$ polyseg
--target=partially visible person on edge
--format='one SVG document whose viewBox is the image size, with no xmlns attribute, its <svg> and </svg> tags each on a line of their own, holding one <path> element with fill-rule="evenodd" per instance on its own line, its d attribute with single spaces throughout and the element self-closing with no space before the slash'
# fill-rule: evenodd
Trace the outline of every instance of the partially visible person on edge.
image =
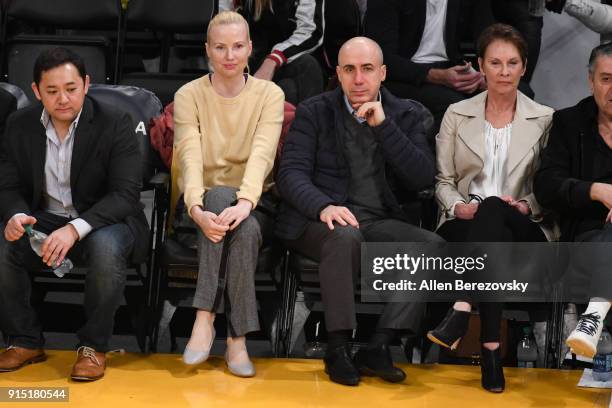
<svg viewBox="0 0 612 408">
<path fill-rule="evenodd" d="M 518 31 L 510 26 L 498 23 L 487 28 L 478 39 L 478 62 L 487 82 L 487 91 L 467 100 L 451 105 L 445 115 L 436 144 L 437 157 L 436 196 L 442 214 L 437 233 L 449 242 L 539 242 L 554 238 L 552 229 L 545 225 L 541 210 L 532 192 L 532 181 L 541 151 L 547 141 L 553 110 L 533 101 L 518 90 L 518 84 L 526 69 L 527 44 Z M 503 303 L 481 302 L 479 306 L 481 322 L 481 386 L 490 392 L 503 392 L 505 385 L 500 349 L 500 328 Z M 439 345 L 454 349 L 467 330 L 473 301 L 462 299 L 455 303 L 441 323 L 428 334 L 428 338 Z"/>
<path fill-rule="evenodd" d="M 279 85 L 285 94 L 285 99 L 294 105 L 323 91 L 323 72 L 318 62 L 311 54 L 323 44 L 324 12 L 324 0 L 298 0 L 294 1 L 278 0 L 219 0 L 219 11 L 233 10 L 242 14 L 249 24 L 253 46 L 251 73 L 256 78 L 273 81 Z"/>
<path fill-rule="evenodd" d="M 601 35 L 601 43 L 612 41 L 612 6 L 593 0 L 546 0 L 546 8 L 551 11 L 558 13 L 564 12 L 577 19 L 590 29 Z"/>
<path fill-rule="evenodd" d="M 382 51 L 373 40 L 356 36 L 341 47 L 338 58 L 337 74 L 342 87 L 302 102 L 298 107 L 292 127 L 286 138 L 277 178 L 278 189 L 283 199 L 276 225 L 276 233 L 290 249 L 319 262 L 319 273 L 325 321 L 328 332 L 328 346 L 324 359 L 326 372 L 332 381 L 346 385 L 358 385 L 361 374 L 377 376 L 389 382 L 402 382 L 406 373 L 393 365 L 389 345 L 399 332 L 410 330 L 417 333 L 424 310 L 424 303 L 387 303 L 367 347 L 360 349 L 353 362 L 348 345 L 352 330 L 356 328 L 355 303 L 355 290 L 360 274 L 361 242 L 442 242 L 438 235 L 408 223 L 395 194 L 403 189 L 416 191 L 432 184 L 435 170 L 433 155 L 427 143 L 423 122 L 424 108 L 413 101 L 398 99 L 380 85 L 386 74 Z"/>
<path fill-rule="evenodd" d="M 489 0 L 369 0 L 365 20 L 365 34 L 379 43 L 384 53 L 388 71 L 385 87 L 397 97 L 414 99 L 425 105 L 434 115 L 437 130 L 448 106 L 465 99 L 486 88 L 484 77 L 469 64 L 464 61 L 460 48 L 464 33 L 469 32 L 474 42 L 485 28 L 494 23 Z"/>
<path fill-rule="evenodd" d="M 592 95 L 584 99 L 574 106 L 555 112 L 549 143 L 544 152 L 541 165 L 534 179 L 534 192 L 542 206 L 555 210 L 560 216 L 562 241 L 583 242 L 612 242 L 612 43 L 607 43 L 593 48 L 589 60 L 588 77 Z M 580 316 L 577 326 L 565 342 L 575 353 L 589 357 L 594 357 L 605 317 L 610 308 L 610 298 L 594 294 L 584 313 Z M 610 279 L 605 276 L 594 276 L 592 291 L 604 290 L 603 295 L 609 294 Z"/>
<path fill-rule="evenodd" d="M 87 321 L 77 334 L 79 340 L 76 361 L 71 373 L 72 380 L 87 381 L 99 379 L 104 375 L 106 364 L 105 356 L 113 331 L 115 313 L 122 300 L 129 261 L 139 263 L 145 261 L 148 247 L 148 223 L 140 205 L 141 175 L 141 155 L 129 115 L 88 97 L 89 78 L 82 58 L 66 48 L 56 48 L 41 52 L 35 63 L 32 89 L 40 102 L 18 111 L 9 117 L 0 147 L 0 212 L 3 222 L 3 234 L 0 238 L 0 329 L 8 338 L 8 348 L 0 356 L 0 371 L 14 371 L 27 364 L 46 360 L 42 327 L 30 302 L 32 284 L 28 271 L 58 266 L 68 255 L 72 260 L 81 261 L 87 268 L 84 305 Z M 24 229 L 27 224 L 48 235 L 42 246 L 41 258 L 32 249 Z"/>
<path fill-rule="evenodd" d="M 174 120 L 176 157 L 180 173 L 178 183 L 184 193 L 186 210 L 198 227 L 198 251 L 200 263 L 193 305 L 197 310 L 192 333 L 183 355 L 184 362 L 191 365 L 199 364 L 208 358 L 215 336 L 214 321 L 216 313 L 225 313 L 227 322 L 227 348 L 225 358 L 229 371 L 236 376 L 250 377 L 255 375 L 255 368 L 248 356 L 245 334 L 259 329 L 254 276 L 260 247 L 273 233 L 273 214 L 277 200 L 269 191 L 273 184 L 271 175 L 283 119 L 284 97 L 281 88 L 269 81 L 261 80 L 244 73 L 252 49 L 247 21 L 239 14 L 229 10 L 216 15 L 208 25 L 206 51 L 213 72 L 183 86 L 175 95 Z"/>
</svg>

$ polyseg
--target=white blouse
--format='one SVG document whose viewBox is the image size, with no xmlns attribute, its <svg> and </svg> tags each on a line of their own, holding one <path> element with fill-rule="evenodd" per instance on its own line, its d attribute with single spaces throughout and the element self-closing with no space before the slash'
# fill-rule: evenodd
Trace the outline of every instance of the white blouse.
<svg viewBox="0 0 612 408">
<path fill-rule="evenodd" d="M 470 197 L 476 196 L 483 200 L 488 197 L 493 196 L 501 196 L 507 175 L 506 166 L 512 131 L 512 123 L 507 124 L 504 128 L 495 128 L 487 121 L 485 121 L 485 150 L 484 165 L 482 170 L 471 182 L 468 190 Z"/>
</svg>

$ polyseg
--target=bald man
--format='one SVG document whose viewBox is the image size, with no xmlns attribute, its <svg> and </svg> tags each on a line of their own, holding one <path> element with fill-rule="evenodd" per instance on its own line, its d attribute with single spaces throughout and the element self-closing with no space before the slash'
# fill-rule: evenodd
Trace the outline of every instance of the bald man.
<svg viewBox="0 0 612 408">
<path fill-rule="evenodd" d="M 332 381 L 347 385 L 358 385 L 360 374 L 377 376 L 391 382 L 402 382 L 406 373 L 392 365 L 389 345 L 399 329 L 417 331 L 423 312 L 423 305 L 416 303 L 390 303 L 386 305 L 369 345 L 358 352 L 353 361 L 348 348 L 349 335 L 356 326 L 354 291 L 360 275 L 360 246 L 362 242 L 419 242 L 442 241 L 437 235 L 409 224 L 400 207 L 397 195 L 399 191 L 414 191 L 433 185 L 435 168 L 433 155 L 428 146 L 423 125 L 423 107 L 413 102 L 396 98 L 380 86 L 386 75 L 382 52 L 376 42 L 359 36 L 346 42 L 340 49 L 337 70 L 341 88 L 308 99 L 298 106 L 295 119 L 286 140 L 277 178 L 277 184 L 283 200 L 277 224 L 277 234 L 289 248 L 319 262 L 319 274 L 326 325 L 328 332 L 328 348 L 324 359 L 326 371 Z"/>
</svg>

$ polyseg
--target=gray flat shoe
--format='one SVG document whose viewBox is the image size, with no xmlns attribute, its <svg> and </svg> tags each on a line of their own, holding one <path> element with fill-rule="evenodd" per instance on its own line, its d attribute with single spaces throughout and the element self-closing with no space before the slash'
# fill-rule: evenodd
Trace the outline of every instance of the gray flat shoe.
<svg viewBox="0 0 612 408">
<path fill-rule="evenodd" d="M 246 363 L 240 364 L 233 364 L 229 362 L 228 356 L 226 351 L 225 355 L 225 359 L 229 370 L 233 375 L 240 377 L 252 377 L 256 374 L 254 365 L 249 358 Z"/>
<path fill-rule="evenodd" d="M 193 350 L 187 347 L 185 349 L 183 355 L 183 360 L 185 364 L 190 365 L 196 365 L 201 363 L 207 360 L 209 356 L 215 337 L 216 333 L 213 327 L 210 343 L 207 350 Z"/>
</svg>

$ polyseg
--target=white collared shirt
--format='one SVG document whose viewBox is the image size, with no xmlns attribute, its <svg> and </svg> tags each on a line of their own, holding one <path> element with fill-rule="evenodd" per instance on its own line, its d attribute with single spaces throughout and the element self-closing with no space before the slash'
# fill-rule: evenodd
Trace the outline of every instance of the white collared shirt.
<svg viewBox="0 0 612 408">
<path fill-rule="evenodd" d="M 43 210 L 62 217 L 73 218 L 69 223 L 73 225 L 77 231 L 80 239 L 85 238 L 92 230 L 92 226 L 80 217 L 73 204 L 70 181 L 72 157 L 75 135 L 82 110 L 78 114 L 75 120 L 71 123 L 68 133 L 62 142 L 59 138 L 52 121 L 47 111 L 44 108 L 40 120 L 46 131 L 46 151 L 44 171 L 43 196 Z"/>
</svg>

